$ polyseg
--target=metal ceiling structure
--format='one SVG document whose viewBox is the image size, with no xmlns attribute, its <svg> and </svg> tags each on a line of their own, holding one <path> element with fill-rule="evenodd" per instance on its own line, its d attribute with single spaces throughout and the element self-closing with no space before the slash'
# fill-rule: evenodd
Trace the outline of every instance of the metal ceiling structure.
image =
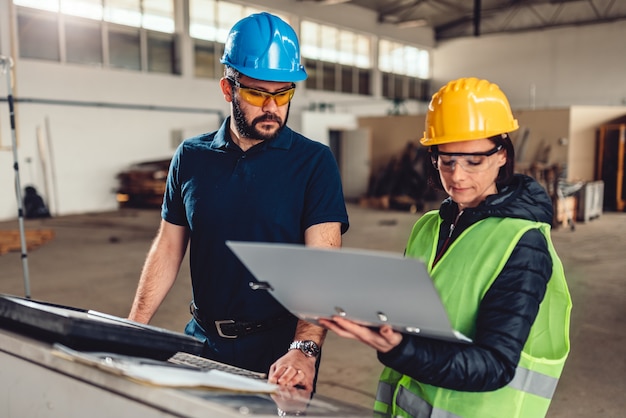
<svg viewBox="0 0 626 418">
<path fill-rule="evenodd" d="M 620 0 L 299 0 L 316 3 L 325 7 L 341 3 L 347 3 L 373 11 L 377 13 L 379 23 L 396 25 L 403 27 L 429 26 L 433 28 L 437 41 L 463 37 L 475 37 L 490 34 L 537 31 L 557 27 L 606 23 L 626 19 L 626 0 Z"/>
</svg>

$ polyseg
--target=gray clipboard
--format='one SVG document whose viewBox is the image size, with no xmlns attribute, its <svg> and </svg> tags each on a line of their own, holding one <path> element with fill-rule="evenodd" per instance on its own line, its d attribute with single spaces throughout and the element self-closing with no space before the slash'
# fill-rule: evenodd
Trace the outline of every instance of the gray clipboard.
<svg viewBox="0 0 626 418">
<path fill-rule="evenodd" d="M 322 249 L 293 244 L 239 242 L 227 240 L 226 244 L 249 270 L 258 281 L 250 283 L 251 287 L 260 291 L 267 291 L 287 309 L 300 319 L 315 323 L 318 318 L 328 318 L 334 315 L 339 315 L 368 326 L 390 325 L 399 332 L 446 340 L 472 342 L 469 338 L 452 329 L 445 309 L 423 262 L 394 253 L 344 248 L 338 249 Z"/>
</svg>

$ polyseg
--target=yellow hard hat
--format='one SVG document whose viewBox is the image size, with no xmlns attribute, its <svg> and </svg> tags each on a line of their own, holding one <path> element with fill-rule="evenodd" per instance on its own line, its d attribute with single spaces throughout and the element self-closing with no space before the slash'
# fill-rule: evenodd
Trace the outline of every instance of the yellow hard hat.
<svg viewBox="0 0 626 418">
<path fill-rule="evenodd" d="M 507 98 L 497 85 L 477 78 L 461 78 L 448 83 L 432 96 L 426 117 L 424 137 L 420 140 L 422 145 L 429 146 L 447 143 L 481 139 L 514 131 L 519 128 L 518 122 L 513 117 Z"/>
</svg>

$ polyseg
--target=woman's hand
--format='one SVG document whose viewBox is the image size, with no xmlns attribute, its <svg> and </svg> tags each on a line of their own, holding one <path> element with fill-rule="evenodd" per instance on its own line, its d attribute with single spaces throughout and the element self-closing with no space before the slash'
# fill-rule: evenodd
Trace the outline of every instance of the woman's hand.
<svg viewBox="0 0 626 418">
<path fill-rule="evenodd" d="M 352 339 L 358 340 L 383 353 L 387 352 L 399 345 L 403 338 L 401 333 L 395 331 L 388 325 L 382 325 L 377 331 L 372 329 L 358 324 L 354 322 L 338 316 L 333 316 L 332 319 L 319 319 L 319 324 L 338 334 L 339 336 Z"/>
</svg>

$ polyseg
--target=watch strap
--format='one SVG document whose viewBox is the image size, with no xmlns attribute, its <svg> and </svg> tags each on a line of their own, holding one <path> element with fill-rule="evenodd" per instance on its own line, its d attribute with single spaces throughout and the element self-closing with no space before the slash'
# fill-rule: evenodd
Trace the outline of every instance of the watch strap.
<svg viewBox="0 0 626 418">
<path fill-rule="evenodd" d="M 289 350 L 299 349 L 306 357 L 316 357 L 320 354 L 320 349 L 318 345 L 314 341 L 310 340 L 295 340 L 289 345 Z"/>
</svg>

